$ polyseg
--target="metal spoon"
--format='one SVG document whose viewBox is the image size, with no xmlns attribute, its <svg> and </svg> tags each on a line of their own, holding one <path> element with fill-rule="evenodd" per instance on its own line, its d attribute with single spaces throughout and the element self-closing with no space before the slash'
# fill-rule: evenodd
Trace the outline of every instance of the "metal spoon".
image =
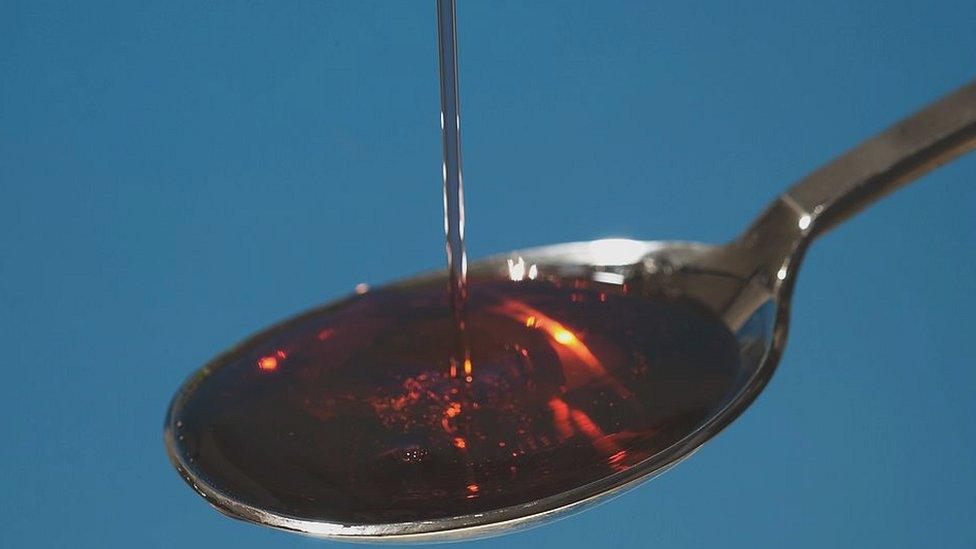
<svg viewBox="0 0 976 549">
<path fill-rule="evenodd" d="M 470 515 L 407 522 L 347 524 L 285 515 L 256 507 L 229 494 L 225 487 L 215 487 L 199 475 L 180 452 L 171 411 L 164 434 L 171 459 L 185 479 L 217 509 L 238 519 L 311 535 L 355 541 L 435 541 L 490 536 L 533 525 L 577 511 L 622 493 L 686 458 L 738 417 L 765 387 L 775 369 L 786 342 L 791 295 L 798 268 L 811 241 L 886 194 L 976 147 L 976 82 L 972 82 L 857 147 L 800 181 L 778 197 L 740 237 L 722 246 L 679 242 L 646 242 L 630 240 L 602 240 L 534 248 L 491 257 L 471 265 L 471 273 L 504 273 L 515 256 L 549 274 L 626 282 L 639 293 L 675 293 L 696 300 L 721 319 L 738 340 L 743 377 L 722 406 L 669 447 L 630 468 L 569 491 L 542 499 Z M 193 388 L 187 384 L 174 401 Z"/>
</svg>

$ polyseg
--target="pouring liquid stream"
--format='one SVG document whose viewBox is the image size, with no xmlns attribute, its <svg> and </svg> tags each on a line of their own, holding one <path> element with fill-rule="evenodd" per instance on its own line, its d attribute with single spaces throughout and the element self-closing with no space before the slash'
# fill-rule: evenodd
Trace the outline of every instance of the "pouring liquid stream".
<svg viewBox="0 0 976 549">
<path fill-rule="evenodd" d="M 473 369 L 467 331 L 467 318 L 464 310 L 468 291 L 467 280 L 467 263 L 464 242 L 464 225 L 465 221 L 463 183 L 461 159 L 459 88 L 456 22 L 456 0 L 437 0 L 440 98 L 441 102 L 441 125 L 443 145 L 443 162 L 442 166 L 443 182 L 444 216 L 450 299 L 456 332 L 455 350 L 450 360 L 450 377 L 455 378 L 462 375 L 467 382 L 472 381 Z"/>
</svg>

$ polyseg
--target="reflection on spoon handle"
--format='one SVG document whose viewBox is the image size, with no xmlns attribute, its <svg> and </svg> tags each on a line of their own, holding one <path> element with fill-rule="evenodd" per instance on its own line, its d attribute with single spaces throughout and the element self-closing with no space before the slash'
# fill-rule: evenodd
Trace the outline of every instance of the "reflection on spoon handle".
<svg viewBox="0 0 976 549">
<path fill-rule="evenodd" d="M 802 223 L 809 226 L 809 235 L 815 237 L 834 227 L 880 198 L 945 163 L 976 148 L 976 81 L 973 81 L 933 104 L 856 147 L 803 179 L 781 196 L 781 200 L 796 209 Z"/>
</svg>

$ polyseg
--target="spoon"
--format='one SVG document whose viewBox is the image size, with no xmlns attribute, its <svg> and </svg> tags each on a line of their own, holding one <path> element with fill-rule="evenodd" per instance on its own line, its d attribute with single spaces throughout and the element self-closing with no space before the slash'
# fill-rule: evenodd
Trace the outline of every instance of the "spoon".
<svg viewBox="0 0 976 549">
<path fill-rule="evenodd" d="M 614 239 L 564 244 L 521 250 L 486 258 L 471 265 L 471 276 L 512 276 L 515 260 L 549 276 L 625 284 L 635 296 L 679 295 L 698 303 L 732 333 L 739 352 L 739 372 L 727 395 L 699 421 L 687 427 L 666 446 L 639 461 L 561 491 L 528 501 L 503 502 L 478 512 L 411 516 L 408 520 L 394 520 L 360 511 L 355 520 L 289 513 L 260 503 L 252 487 L 216 481 L 193 458 L 184 441 L 181 411 L 221 361 L 260 340 L 260 334 L 214 362 L 188 381 L 175 397 L 166 420 L 165 438 L 170 458 L 185 480 L 222 513 L 251 522 L 310 535 L 352 541 L 437 541 L 489 536 L 536 525 L 609 499 L 658 474 L 689 456 L 734 420 L 755 400 L 772 376 L 786 343 L 791 295 L 799 267 L 809 243 L 879 198 L 976 147 L 976 85 L 974 81 L 872 138 L 801 180 L 776 199 L 740 237 L 724 245 Z M 435 277 L 424 275 L 393 286 L 425 285 Z M 277 359 L 268 356 L 269 366 L 274 367 Z M 265 333 L 274 335 L 280 326 Z"/>
</svg>

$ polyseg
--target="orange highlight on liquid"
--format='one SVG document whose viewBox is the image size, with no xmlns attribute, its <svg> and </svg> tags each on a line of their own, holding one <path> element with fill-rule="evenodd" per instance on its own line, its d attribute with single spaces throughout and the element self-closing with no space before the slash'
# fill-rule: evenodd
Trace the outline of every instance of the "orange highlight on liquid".
<svg viewBox="0 0 976 549">
<path fill-rule="evenodd" d="M 555 340 L 560 343 L 564 345 L 571 345 L 575 344 L 579 341 L 574 334 L 567 330 L 562 328 L 557 328 L 552 331 L 552 335 Z"/>
<path fill-rule="evenodd" d="M 273 371 L 277 369 L 279 365 L 279 359 L 283 360 L 287 358 L 287 354 L 281 350 L 277 350 L 273 355 L 268 355 L 260 358 L 257 362 L 259 369 L 263 371 Z"/>
<path fill-rule="evenodd" d="M 445 412 L 446 416 L 452 418 L 460 414 L 461 410 L 461 404 L 456 402 L 451 402 Z"/>
<path fill-rule="evenodd" d="M 500 313 L 524 323 L 528 327 L 540 330 L 547 334 L 556 344 L 554 349 L 559 355 L 566 371 L 571 385 L 575 380 L 573 376 L 600 376 L 605 375 L 605 371 L 601 363 L 585 344 L 569 329 L 553 318 L 517 300 L 506 300 L 497 309 Z M 580 379 L 580 384 L 585 383 Z"/>
</svg>

